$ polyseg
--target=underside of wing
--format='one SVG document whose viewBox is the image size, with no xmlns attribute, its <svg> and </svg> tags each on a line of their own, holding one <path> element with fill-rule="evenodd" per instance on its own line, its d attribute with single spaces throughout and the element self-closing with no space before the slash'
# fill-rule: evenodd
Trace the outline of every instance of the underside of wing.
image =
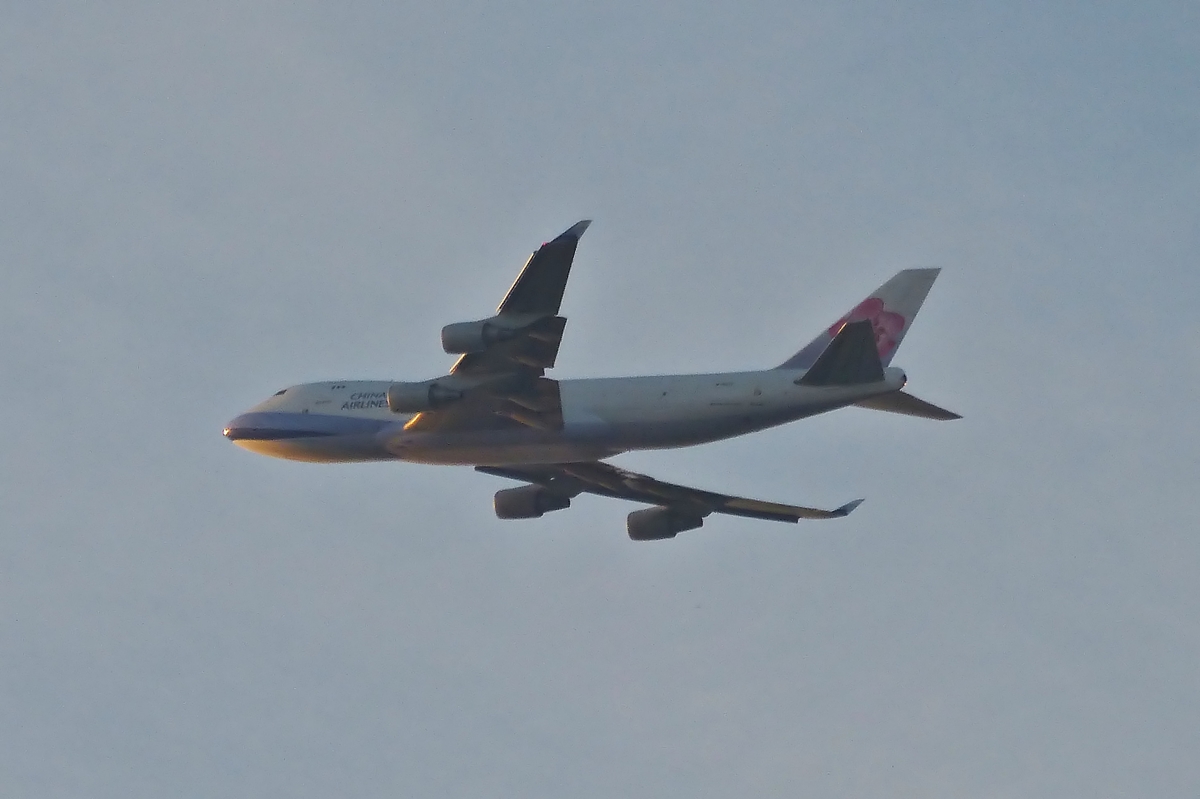
<svg viewBox="0 0 1200 799">
<path fill-rule="evenodd" d="M 497 309 L 497 314 L 536 314 L 553 316 L 558 314 L 573 260 L 580 238 L 591 224 L 591 220 L 581 220 L 556 238 L 544 244 L 530 257 Z"/>
<path fill-rule="evenodd" d="M 832 510 L 828 510 L 770 502 L 721 494 L 659 481 L 651 477 L 627 471 L 603 462 L 589 462 L 499 467 L 476 467 L 477 471 L 530 483 L 553 495 L 570 498 L 581 493 L 587 493 L 647 503 L 677 514 L 680 518 L 699 519 L 714 513 L 796 523 L 799 519 L 823 519 L 845 517 L 862 501 L 857 500 Z"/>
<path fill-rule="evenodd" d="M 540 376 L 555 363 L 566 321 L 559 313 L 563 296 L 580 238 L 590 224 L 590 220 L 582 220 L 532 254 L 497 309 L 496 315 L 483 323 L 491 323 L 498 334 L 495 341 L 479 351 L 466 352 L 452 368 L 452 375 L 470 375 L 518 372 Z"/>
<path fill-rule="evenodd" d="M 404 426 L 407 431 L 436 431 L 493 429 L 516 426 L 547 430 L 562 430 L 562 411 L 557 382 L 544 377 L 547 369 L 554 367 L 567 319 L 558 314 L 578 243 L 591 221 L 584 219 L 533 253 L 500 304 L 495 315 L 487 319 L 450 325 L 441 332 L 445 351 L 462 353 L 448 375 L 429 384 L 453 399 L 434 407 L 409 408 L 417 414 Z M 389 403 L 398 413 L 403 407 Z"/>
</svg>

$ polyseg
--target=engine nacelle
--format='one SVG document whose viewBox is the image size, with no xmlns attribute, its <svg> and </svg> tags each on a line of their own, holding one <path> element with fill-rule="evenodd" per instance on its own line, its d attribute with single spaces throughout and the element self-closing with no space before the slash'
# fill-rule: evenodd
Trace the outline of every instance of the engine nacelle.
<svg viewBox="0 0 1200 799">
<path fill-rule="evenodd" d="M 494 509 L 497 517 L 501 519 L 519 519 L 538 518 L 547 512 L 568 508 L 571 503 L 570 497 L 552 492 L 541 486 L 529 485 L 516 488 L 500 490 L 494 496 Z"/>
<path fill-rule="evenodd" d="M 451 324 L 443 327 L 441 334 L 442 345 L 445 352 L 451 354 L 482 352 L 492 345 L 516 337 L 518 330 L 511 327 L 497 323 L 496 317 L 483 320 Z"/>
<path fill-rule="evenodd" d="M 629 537 L 636 541 L 659 540 L 673 538 L 680 532 L 698 528 L 703 525 L 703 517 L 667 507 L 657 507 L 633 512 L 628 515 L 627 528 Z"/>
<path fill-rule="evenodd" d="M 387 392 L 387 400 L 390 410 L 395 413 L 419 413 L 438 409 L 454 403 L 462 398 L 464 392 L 440 385 L 436 380 L 413 383 L 403 382 L 392 383 Z"/>
</svg>

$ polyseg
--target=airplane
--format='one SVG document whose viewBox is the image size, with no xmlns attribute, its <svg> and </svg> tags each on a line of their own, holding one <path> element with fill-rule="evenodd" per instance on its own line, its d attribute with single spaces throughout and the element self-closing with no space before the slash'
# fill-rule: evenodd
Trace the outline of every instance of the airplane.
<svg viewBox="0 0 1200 799">
<path fill-rule="evenodd" d="M 850 405 L 937 420 L 962 418 L 907 393 L 905 371 L 889 365 L 940 270 L 903 269 L 775 369 L 733 373 L 556 380 L 545 375 L 555 364 L 566 320 L 559 312 L 577 246 L 591 220 L 582 220 L 532 253 L 492 317 L 444 326 L 440 336 L 444 351 L 459 356 L 447 375 L 417 382 L 343 380 L 296 385 L 282 390 L 227 423 L 225 437 L 251 452 L 292 460 L 327 463 L 397 460 L 429 464 L 471 465 L 480 472 L 525 483 L 494 494 L 494 512 L 501 519 L 529 519 L 567 508 L 581 492 L 651 505 L 628 514 L 627 533 L 635 541 L 662 540 L 702 526 L 709 514 L 721 514 L 789 522 L 846 517 L 862 499 L 828 510 L 737 497 L 666 483 L 605 462 L 626 451 L 692 446 L 748 434 Z"/>
</svg>

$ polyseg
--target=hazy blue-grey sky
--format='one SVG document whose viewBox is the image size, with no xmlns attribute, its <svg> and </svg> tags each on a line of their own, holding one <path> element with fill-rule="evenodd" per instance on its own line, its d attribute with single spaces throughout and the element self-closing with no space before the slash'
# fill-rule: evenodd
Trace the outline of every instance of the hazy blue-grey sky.
<svg viewBox="0 0 1200 799">
<path fill-rule="evenodd" d="M 0 795 L 15 797 L 245 796 L 1020 797 L 1191 796 L 1200 788 L 1200 467 L 1195 406 L 1200 387 L 1200 12 L 1195 4 L 526 3 L 10 4 L 0 16 L 0 656 Z M 777 500 L 825 505 L 868 498 L 849 520 L 793 526 L 722 517 L 669 543 L 632 544 L 623 531 L 629 504 L 592 498 L 528 524 L 496 521 L 490 494 L 507 483 L 463 469 L 384 464 L 324 468 L 251 456 L 220 437 L 223 422 L 284 385 L 323 378 L 429 378 L 447 369 L 439 327 L 490 313 L 530 250 L 581 218 L 593 218 L 567 291 L 558 377 L 754 368 L 778 363 L 899 267 L 945 267 L 897 360 L 917 395 L 965 414 L 944 425 L 854 409 L 719 445 L 616 459 L 665 479 Z"/>
</svg>

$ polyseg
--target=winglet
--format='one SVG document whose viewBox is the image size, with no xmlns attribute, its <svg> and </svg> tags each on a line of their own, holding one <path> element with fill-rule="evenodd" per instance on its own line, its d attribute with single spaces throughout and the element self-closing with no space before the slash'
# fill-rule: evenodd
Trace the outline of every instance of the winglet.
<svg viewBox="0 0 1200 799">
<path fill-rule="evenodd" d="M 835 517 L 843 517 L 847 516 L 859 506 L 865 499 L 860 498 L 845 504 L 831 512 L 831 515 Z"/>
</svg>

